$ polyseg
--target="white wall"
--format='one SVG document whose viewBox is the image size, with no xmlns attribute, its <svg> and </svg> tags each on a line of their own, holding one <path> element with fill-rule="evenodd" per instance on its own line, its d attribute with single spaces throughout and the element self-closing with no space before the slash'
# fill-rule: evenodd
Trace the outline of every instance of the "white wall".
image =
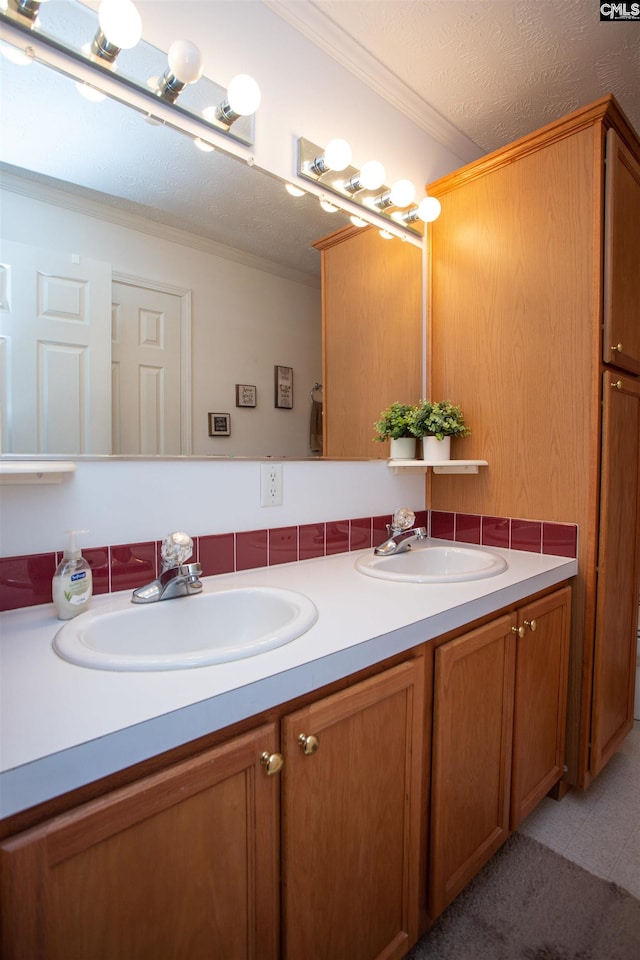
<svg viewBox="0 0 640 960">
<path fill-rule="evenodd" d="M 259 508 L 259 465 L 255 463 L 215 462 L 114 462 L 81 464 L 75 477 L 58 487 L 3 487 L 0 548 L 4 556 L 59 548 L 69 526 L 89 528 L 93 545 L 102 539 L 111 543 L 149 537 L 160 538 L 170 529 L 182 527 L 201 533 L 243 529 L 389 512 L 403 503 L 417 508 L 424 503 L 424 476 L 395 475 L 382 463 L 285 463 L 285 503 L 279 508 Z M 295 144 L 301 135 L 322 145 L 335 136 L 347 136 L 359 163 L 375 155 L 385 164 L 390 180 L 406 176 L 421 185 L 460 166 L 467 159 L 444 147 L 256 0 L 137 0 L 142 16 L 145 39 L 166 50 L 174 38 L 192 37 L 203 51 L 206 74 L 225 85 L 234 74 L 246 71 L 257 78 L 264 96 L 256 120 L 256 142 L 251 151 L 237 149 L 239 156 L 253 155 L 257 165 L 289 180 L 295 171 Z"/>
</svg>

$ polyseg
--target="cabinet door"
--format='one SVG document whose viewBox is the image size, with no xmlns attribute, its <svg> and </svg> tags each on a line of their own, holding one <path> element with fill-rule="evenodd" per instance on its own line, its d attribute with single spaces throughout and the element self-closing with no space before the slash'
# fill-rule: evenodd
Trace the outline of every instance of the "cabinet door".
<svg viewBox="0 0 640 960">
<path fill-rule="evenodd" d="M 162 772 L 118 790 L 2 844 L 3 956 L 8 960 L 197 960 L 215 956 L 229 960 L 276 960 L 278 954 L 277 777 L 268 777 L 260 763 L 261 752 L 276 749 L 276 727 L 271 724 Z"/>
<path fill-rule="evenodd" d="M 618 377 L 610 371 L 603 378 L 603 428 L 602 475 L 596 604 L 596 625 L 593 686 L 590 773 L 596 776 L 632 727 L 635 678 L 637 613 L 639 581 L 640 521 L 640 381 Z"/>
<path fill-rule="evenodd" d="M 637 255 L 640 248 L 640 163 L 625 146 L 614 129 L 610 128 L 607 133 L 605 206 L 604 338 L 603 345 L 604 361 L 635 374 L 640 374 L 640 271 L 637 264 Z"/>
<path fill-rule="evenodd" d="M 502 617 L 438 648 L 435 655 L 429 911 L 433 920 L 450 903 L 507 838 L 509 831 L 509 801 L 512 742 L 515 641 L 513 615 Z"/>
<path fill-rule="evenodd" d="M 282 726 L 282 745 L 285 760 L 282 777 L 283 881 L 283 956 L 288 960 L 391 960 L 402 957 L 417 938 L 420 847 L 421 763 L 424 720 L 424 661 L 417 658 L 285 717 Z"/>
<path fill-rule="evenodd" d="M 512 782 L 510 826 L 513 831 L 563 775 L 566 718 L 571 589 L 568 587 L 530 604 L 519 610 L 518 627 L 523 634 L 517 638 Z"/>
</svg>

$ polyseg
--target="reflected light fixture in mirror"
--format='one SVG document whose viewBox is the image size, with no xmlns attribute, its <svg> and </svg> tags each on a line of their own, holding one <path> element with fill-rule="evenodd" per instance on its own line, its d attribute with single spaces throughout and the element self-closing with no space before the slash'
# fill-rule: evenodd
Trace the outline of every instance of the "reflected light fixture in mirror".
<svg viewBox="0 0 640 960">
<path fill-rule="evenodd" d="M 369 160 L 359 169 L 351 165 L 351 150 L 339 152 L 341 145 L 349 146 L 343 141 L 330 141 L 324 151 L 317 145 L 301 137 L 298 141 L 297 175 L 318 185 L 323 189 L 388 221 L 415 236 L 422 237 L 422 228 L 413 217 L 400 219 L 392 215 L 392 210 L 402 210 L 412 204 L 415 198 L 415 188 L 409 180 L 399 180 L 390 187 L 384 186 L 385 172 L 383 164 L 375 160 Z M 338 171 L 341 176 L 335 176 Z"/>
<path fill-rule="evenodd" d="M 131 0 L 102 0 L 98 12 L 99 28 L 91 44 L 90 54 L 112 65 L 122 49 L 131 49 L 140 41 L 142 34 L 142 22 L 137 9 Z"/>
<path fill-rule="evenodd" d="M 0 0 L 0 27 L 2 39 L 20 52 L 63 73 L 97 93 L 82 91 L 97 101 L 102 93 L 145 114 L 151 122 L 167 124 L 208 142 L 212 138 L 202 131 L 222 135 L 245 145 L 253 144 L 253 114 L 260 101 L 260 90 L 256 81 L 243 74 L 233 78 L 228 89 L 207 80 L 207 93 L 186 93 L 201 87 L 197 82 L 202 76 L 202 59 L 199 49 L 189 40 L 177 40 L 170 46 L 167 69 L 149 59 L 150 45 L 139 43 L 141 26 L 138 12 L 131 0 L 102 0 L 98 14 L 79 3 L 56 4 L 41 4 L 36 0 Z M 202 103 L 202 96 L 210 97 L 212 87 L 215 91 L 215 100 Z M 155 66 L 156 78 L 148 79 Z M 86 41 L 92 34 L 93 42 Z"/>
</svg>

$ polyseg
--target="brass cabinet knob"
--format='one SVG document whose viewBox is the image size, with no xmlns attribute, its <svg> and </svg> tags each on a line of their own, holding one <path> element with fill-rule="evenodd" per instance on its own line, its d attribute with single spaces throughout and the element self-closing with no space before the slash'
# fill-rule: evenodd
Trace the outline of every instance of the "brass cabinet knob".
<svg viewBox="0 0 640 960">
<path fill-rule="evenodd" d="M 524 625 L 525 627 L 529 627 L 532 632 L 534 632 L 537 628 L 537 621 L 534 619 L 530 620 L 532 621 L 524 620 Z"/>
<path fill-rule="evenodd" d="M 525 627 L 521 626 L 517 627 L 511 627 L 511 632 L 515 634 L 520 638 L 524 638 L 525 634 Z"/>
<path fill-rule="evenodd" d="M 618 381 L 612 381 L 610 384 L 611 388 L 614 389 L 621 390 L 623 385 L 621 380 L 616 380 Z"/>
<path fill-rule="evenodd" d="M 302 733 L 298 736 L 298 743 L 305 755 L 311 755 L 317 751 L 319 747 L 319 741 L 317 737 L 313 735 L 306 735 Z"/>
<path fill-rule="evenodd" d="M 278 753 L 271 754 L 267 751 L 265 751 L 261 754 L 260 761 L 266 772 L 270 776 L 279 773 L 283 766 L 284 761 L 282 755 Z"/>
<path fill-rule="evenodd" d="M 612 352 L 616 352 L 620 353 L 623 352 L 623 347 L 622 343 L 619 343 L 612 346 L 611 349 Z"/>
</svg>

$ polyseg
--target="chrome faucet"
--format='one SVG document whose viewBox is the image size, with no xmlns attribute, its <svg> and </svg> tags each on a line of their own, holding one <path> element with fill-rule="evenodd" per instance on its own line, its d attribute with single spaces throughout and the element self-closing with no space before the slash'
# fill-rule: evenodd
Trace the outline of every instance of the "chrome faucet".
<svg viewBox="0 0 640 960">
<path fill-rule="evenodd" d="M 146 585 L 135 589 L 132 595 L 132 603 L 149 603 L 199 593 L 203 586 L 199 578 L 202 572 L 200 562 L 186 563 L 193 553 L 193 541 L 186 533 L 176 532 L 169 535 L 163 542 L 161 550 L 162 570 L 158 578 Z"/>
<path fill-rule="evenodd" d="M 422 527 L 414 527 L 415 515 L 412 511 L 406 508 L 400 508 L 393 516 L 392 523 L 387 525 L 388 538 L 381 544 L 374 548 L 374 553 L 383 556 L 401 553 L 410 550 L 411 544 L 426 538 L 426 529 Z"/>
</svg>

